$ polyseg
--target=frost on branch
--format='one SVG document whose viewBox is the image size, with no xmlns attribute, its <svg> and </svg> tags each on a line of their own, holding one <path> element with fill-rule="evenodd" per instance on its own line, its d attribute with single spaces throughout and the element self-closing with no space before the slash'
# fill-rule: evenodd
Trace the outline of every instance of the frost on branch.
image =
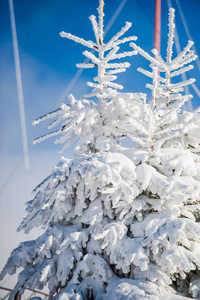
<svg viewBox="0 0 200 300">
<path fill-rule="evenodd" d="M 151 56 L 133 43 L 130 45 L 149 61 L 152 72 L 139 68 L 138 70 L 152 79 L 152 84 L 147 85 L 152 91 L 152 101 L 144 106 L 145 117 L 137 117 L 135 124 L 135 129 L 132 134 L 136 144 L 133 151 L 136 154 L 143 153 L 142 163 L 137 168 L 137 181 L 143 180 L 142 186 L 149 202 L 152 204 L 152 212 L 145 215 L 143 219 L 137 221 L 131 226 L 133 235 L 138 238 L 146 237 L 141 244 L 150 250 L 149 255 L 155 263 L 135 278 L 143 279 L 142 275 L 152 281 L 161 276 L 154 272 L 165 270 L 165 274 L 171 282 L 177 291 L 196 297 L 200 295 L 199 282 L 199 256 L 200 242 L 198 234 L 199 228 L 200 188 L 199 147 L 200 143 L 199 126 L 199 108 L 193 112 L 181 111 L 183 104 L 190 99 L 192 95 L 182 96 L 183 88 L 194 81 L 194 79 L 172 83 L 175 77 L 194 68 L 189 63 L 196 58 L 191 48 L 193 42 L 189 41 L 187 46 L 176 58 L 172 58 L 172 50 L 174 34 L 174 9 L 169 10 L 169 28 L 167 54 L 167 58 L 165 62 L 155 49 L 152 51 L 155 57 Z M 165 179 L 168 184 L 162 192 L 154 188 L 148 180 L 155 174 L 159 174 L 159 186 L 163 186 Z M 164 284 L 171 284 L 163 277 Z"/>
<path fill-rule="evenodd" d="M 123 203 L 122 207 L 131 202 L 133 197 L 139 194 L 139 188 L 137 183 L 130 179 L 135 177 L 135 166 L 126 156 L 119 154 L 109 154 L 103 154 L 83 155 L 76 159 L 70 161 L 63 158 L 59 165 L 55 169 L 53 173 L 40 185 L 35 189 L 36 195 L 34 199 L 28 203 L 27 210 L 28 214 L 21 224 L 19 230 L 24 229 L 26 233 L 31 230 L 33 226 L 41 226 L 45 228 L 48 224 L 61 222 L 66 225 L 70 224 L 75 220 L 89 225 L 90 224 L 94 225 L 97 222 L 101 222 L 104 216 L 108 216 L 112 219 L 117 215 L 118 202 Z"/>
<path fill-rule="evenodd" d="M 177 82 L 177 79 L 173 84 L 174 78 L 190 70 L 194 67 L 188 64 L 197 58 L 196 57 L 191 49 L 193 42 L 189 41 L 187 45 L 181 53 L 176 57 L 172 59 L 174 38 L 174 9 L 170 7 L 169 14 L 169 29 L 166 62 L 161 56 L 156 49 L 152 50 L 154 57 L 153 57 L 147 53 L 138 46 L 133 43 L 129 44 L 141 55 L 147 59 L 150 63 L 151 72 L 140 68 L 137 70 L 152 79 L 152 84 L 145 85 L 152 90 L 152 100 L 148 106 L 146 117 L 148 120 L 144 126 L 144 122 L 138 121 L 147 129 L 142 139 L 147 141 L 148 148 L 152 153 L 152 155 L 162 147 L 168 147 L 174 140 L 174 145 L 180 147 L 183 142 L 183 133 L 188 130 L 188 136 L 186 133 L 184 138 L 185 142 L 190 145 L 189 140 L 191 140 L 191 148 L 193 147 L 199 149 L 199 133 L 195 143 L 192 137 L 188 137 L 193 134 L 187 123 L 185 122 L 189 113 L 185 112 L 181 115 L 181 109 L 185 102 L 192 98 L 192 95 L 182 95 L 184 87 L 194 82 L 196 79 L 190 79 L 185 81 Z M 199 117 L 197 112 L 193 118 L 194 122 L 192 126 L 193 128 L 197 126 Z"/>
<path fill-rule="evenodd" d="M 121 63 L 116 62 L 116 60 L 136 54 L 136 51 L 130 51 L 121 53 L 117 53 L 120 44 L 137 39 L 133 36 L 120 39 L 131 26 L 131 23 L 127 22 L 125 26 L 106 44 L 104 43 L 103 20 L 104 13 L 103 12 L 104 1 L 100 0 L 98 9 L 99 19 L 98 24 L 95 16 L 90 17 L 96 40 L 96 43 L 79 38 L 67 33 L 62 32 L 61 36 L 66 37 L 95 50 L 98 56 L 95 56 L 93 52 L 85 51 L 82 53 L 93 62 L 91 63 L 78 64 L 79 67 L 89 68 L 98 67 L 98 73 L 93 82 L 88 82 L 88 85 L 93 88 L 92 92 L 86 95 L 80 100 L 74 99 L 73 95 L 69 95 L 69 105 L 62 104 L 60 108 L 37 119 L 33 123 L 34 125 L 39 123 L 48 119 L 54 119 L 48 128 L 51 129 L 62 122 L 61 128 L 53 131 L 45 135 L 35 139 L 33 143 L 37 143 L 54 136 L 59 136 L 54 143 L 64 144 L 60 149 L 61 153 L 72 144 L 78 141 L 76 148 L 77 154 L 113 150 L 113 146 L 119 144 L 122 139 L 129 137 L 129 133 L 134 122 L 134 115 L 138 114 L 137 104 L 140 98 L 145 103 L 145 95 L 141 93 L 135 94 L 132 93 L 128 94 L 116 92 L 118 88 L 122 90 L 123 86 L 112 82 L 117 79 L 116 74 L 123 72 L 131 65 L 127 62 Z M 100 99 L 96 105 L 95 101 L 83 99 L 88 98 L 96 96 Z"/>
<path fill-rule="evenodd" d="M 98 23 L 94 15 L 90 16 L 90 21 L 91 21 L 95 37 L 95 42 L 85 40 L 65 32 L 61 32 L 60 35 L 83 45 L 93 50 L 91 51 L 84 51 L 83 53 L 92 63 L 77 64 L 77 67 L 82 68 L 98 68 L 98 73 L 94 80 L 96 82 L 87 82 L 88 86 L 93 87 L 92 91 L 88 94 L 84 95 L 84 97 L 89 98 L 94 96 L 98 97 L 100 101 L 111 98 L 116 95 L 118 89 L 123 89 L 123 86 L 112 82 L 118 78 L 114 75 L 125 71 L 130 65 L 130 64 L 126 62 L 122 63 L 115 63 L 115 60 L 131 56 L 137 54 L 137 51 L 132 51 L 120 53 L 117 53 L 119 49 L 118 45 L 131 41 L 135 41 L 137 38 L 134 36 L 127 37 L 120 39 L 126 31 L 128 31 L 132 24 L 130 22 L 126 22 L 126 24 L 108 43 L 104 43 L 104 25 L 103 19 L 104 15 L 103 11 L 104 7 L 104 0 L 100 0 L 99 3 L 98 13 L 99 15 L 99 19 Z"/>
<path fill-rule="evenodd" d="M 193 61 L 197 57 L 191 49 L 193 42 L 189 41 L 187 45 L 182 52 L 178 54 L 179 55 L 172 60 L 172 56 L 173 52 L 172 49 L 174 37 L 174 9 L 170 7 L 169 14 L 169 30 L 168 39 L 167 54 L 166 61 L 163 59 L 156 49 L 152 50 L 154 57 L 151 56 L 143 50 L 138 46 L 133 43 L 130 44 L 132 47 L 148 60 L 151 62 L 150 66 L 153 72 L 149 72 L 140 68 L 138 70 L 147 76 L 153 79 L 154 83 L 153 85 L 147 85 L 147 87 L 151 89 L 154 97 L 153 102 L 153 106 L 156 107 L 165 105 L 165 106 L 169 107 L 176 105 L 177 102 L 179 102 L 181 106 L 187 101 L 191 98 L 191 95 L 183 96 L 179 93 L 182 92 L 184 87 L 194 82 L 196 79 L 191 79 L 184 81 L 176 83 L 172 83 L 171 80 L 176 76 L 188 71 L 194 67 L 190 65 L 186 67 L 183 67 Z M 161 75 L 164 73 L 164 76 Z"/>
<path fill-rule="evenodd" d="M 183 124 L 182 131 L 182 136 L 180 140 L 179 138 L 179 143 L 181 142 L 184 146 L 186 148 L 191 149 L 189 150 L 193 153 L 200 153 L 200 129 L 199 131 L 200 125 L 200 109 L 198 108 L 193 112 L 183 111 L 183 112 L 179 119 L 180 119 L 179 123 Z"/>
<path fill-rule="evenodd" d="M 144 163 L 136 165 L 123 154 L 115 153 L 95 153 L 90 155 L 83 155 L 72 160 L 62 159 L 59 165 L 55 167 L 53 173 L 35 189 L 35 198 L 28 203 L 27 216 L 22 222 L 19 229 L 28 233 L 33 227 L 41 226 L 45 231 L 43 235 L 34 241 L 22 243 L 18 248 L 13 251 L 1 275 L 3 277 L 6 273 L 13 274 L 19 266 L 25 268 L 20 274 L 13 295 L 19 289 L 22 294 L 25 286 L 42 289 L 48 283 L 51 296 L 61 300 L 63 295 L 73 300 L 72 295 L 80 295 L 84 300 L 91 296 L 98 299 L 100 295 L 105 299 L 111 293 L 110 284 L 122 284 L 121 278 L 130 278 L 127 284 L 134 285 L 130 292 L 142 295 L 149 286 L 156 289 L 151 293 L 159 296 L 162 290 L 176 279 L 176 273 L 184 279 L 190 270 L 195 270 L 196 266 L 200 267 L 200 258 L 198 250 L 200 246 L 199 232 L 200 228 L 199 223 L 195 223 L 194 215 L 199 211 L 199 204 L 195 202 L 200 196 L 200 182 L 188 177 L 187 167 L 182 177 L 164 176 L 152 166 Z M 135 286 L 140 286 L 138 291 Z M 117 288 L 113 293 L 118 293 Z"/>
<path fill-rule="evenodd" d="M 59 136 L 54 143 L 64 144 L 60 149 L 60 152 L 62 152 L 77 140 L 76 150 L 78 154 L 105 151 L 115 151 L 115 147 L 125 138 L 130 136 L 136 122 L 136 118 L 140 118 L 143 112 L 143 108 L 142 104 L 145 103 L 146 95 L 141 93 L 135 94 L 121 94 L 123 93 L 117 95 L 102 105 L 91 100 L 81 99 L 83 100 L 77 100 L 71 95 L 69 95 L 69 105 L 62 104 L 60 108 L 37 119 L 33 123 L 34 125 L 49 119 L 54 119 L 47 128 L 52 129 L 61 122 L 61 128 L 38 138 L 34 140 L 34 144 L 54 136 Z"/>
<path fill-rule="evenodd" d="M 188 45 L 176 59 L 172 60 L 172 52 L 174 28 L 173 21 L 174 16 L 171 8 L 169 19 L 170 28 L 166 62 L 154 51 L 156 58 L 150 56 L 138 47 L 137 50 L 151 62 L 152 72 L 140 69 L 146 75 L 152 79 L 152 88 L 153 101 L 146 104 L 146 95 L 114 92 L 114 74 L 125 70 L 126 64 L 110 63 L 110 58 L 119 58 L 124 55 L 117 54 L 116 47 L 128 39 L 118 39 L 130 25 L 126 25 L 108 44 L 103 44 L 103 0 L 99 3 L 99 25 L 93 15 L 91 19 L 97 43 L 87 41 L 65 34 L 70 38 L 91 48 L 100 47 L 95 51 L 102 49 L 110 51 L 103 59 L 107 59 L 105 66 L 109 67 L 106 77 L 96 78 L 97 83 L 89 83 L 94 89 L 93 94 L 100 98 L 99 104 L 87 99 L 77 100 L 69 94 L 69 105 L 62 104 L 60 108 L 35 120 L 34 125 L 52 118 L 49 128 L 52 132 L 35 140 L 39 142 L 53 136 L 57 136 L 56 143 L 62 144 L 61 152 L 76 141 L 76 154 L 73 159 L 62 158 L 51 174 L 34 189 L 34 198 L 27 203 L 27 215 L 21 223 L 18 229 L 27 233 L 35 227 L 41 227 L 45 232 L 34 241 L 23 242 L 11 254 L 0 276 L 0 280 L 7 274 L 13 274 L 21 267 L 18 280 L 9 300 L 13 300 L 18 290 L 22 295 L 26 287 L 41 289 L 48 286 L 50 300 L 98 300 L 141 299 L 158 300 L 167 298 L 169 286 L 174 293 L 174 300 L 178 292 L 195 297 L 200 296 L 200 222 L 200 164 L 199 147 L 200 141 L 199 130 L 200 122 L 198 109 L 194 112 L 181 112 L 181 107 L 188 97 L 181 94 L 179 90 L 190 82 L 171 84 L 170 80 L 182 73 L 190 70 L 192 66 L 186 66 L 188 61 L 195 58 Z M 84 54 L 100 69 L 100 58 L 85 50 Z M 132 143 L 130 147 L 125 145 L 128 138 Z M 108 93 L 108 86 L 112 91 L 112 95 Z M 59 125 L 60 129 L 52 129 Z M 94 66 L 87 63 L 87 67 Z M 165 76 L 160 76 L 163 71 Z"/>
</svg>

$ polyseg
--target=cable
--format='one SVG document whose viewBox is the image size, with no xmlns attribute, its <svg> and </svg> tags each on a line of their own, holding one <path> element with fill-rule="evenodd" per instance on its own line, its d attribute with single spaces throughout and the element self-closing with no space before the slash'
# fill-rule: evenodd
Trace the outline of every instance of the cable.
<svg viewBox="0 0 200 300">
<path fill-rule="evenodd" d="M 143 5 L 140 0 L 136 0 L 136 1 L 146 16 L 148 20 L 149 20 L 153 27 L 154 29 L 154 21 L 146 10 L 144 6 Z M 167 40 L 165 36 L 162 32 L 161 30 L 161 38 L 167 45 Z"/>
<path fill-rule="evenodd" d="M 177 31 L 177 27 L 174 19 L 175 28 L 174 37 L 175 44 L 177 55 L 181 52 L 180 42 L 179 39 Z M 188 109 L 190 112 L 193 111 L 193 107 L 192 104 L 191 99 L 189 99 L 186 104 L 188 107 Z M 187 76 L 186 73 L 183 73 L 181 74 L 182 80 L 183 81 L 187 80 Z M 189 87 L 187 86 L 184 87 L 185 91 L 185 94 L 188 95 L 189 95 L 190 91 L 189 93 Z M 171 0 L 167 0 L 168 8 L 169 9 L 171 9 L 169 8 L 173 6 L 172 5 Z"/>
<path fill-rule="evenodd" d="M 55 105 L 59 104 L 57 103 L 63 102 L 65 98 L 70 92 L 70 91 L 73 87 L 77 81 L 80 77 L 84 69 L 78 69 L 65 90 L 58 101 L 57 101 Z M 106 34 L 107 34 L 109 30 L 114 23 L 120 13 L 127 1 L 128 0 L 123 0 L 111 18 L 105 29 Z M 15 174 L 18 170 L 19 167 L 21 163 L 21 159 L 20 162 L 18 162 L 12 171 L 6 179 L 2 186 L 1 188 L 0 186 L 0 195 L 1 195 L 9 183 L 11 179 Z M 9 5 L 11 2 L 11 6 L 10 6 L 13 13 L 14 13 L 12 0 L 9 0 Z M 87 57 L 84 61 L 84 63 L 87 63 L 89 60 Z M 15 21 L 14 24 L 15 26 Z M 19 53 L 18 56 L 19 58 Z M 21 72 L 20 75 L 21 77 Z"/>
<path fill-rule="evenodd" d="M 123 0 L 120 5 L 119 5 L 117 9 L 106 26 L 105 29 L 104 34 L 104 38 L 116 20 L 121 11 L 125 5 L 127 1 L 128 0 Z"/>
<path fill-rule="evenodd" d="M 200 97 L 200 91 L 197 87 L 195 83 L 192 83 L 191 85 L 199 97 Z"/>
<path fill-rule="evenodd" d="M 180 14 L 184 28 L 186 32 L 187 36 L 189 40 L 193 41 L 193 40 L 188 27 L 181 7 L 179 0 L 175 0 Z M 194 44 L 192 47 L 194 50 L 197 56 L 197 59 L 196 60 L 197 66 L 200 72 L 200 61 L 198 55 L 197 50 Z"/>
<path fill-rule="evenodd" d="M 181 51 L 181 49 L 178 35 L 177 31 L 177 27 L 175 25 L 175 45 L 177 53 L 178 55 Z M 200 97 L 200 92 L 195 83 L 192 83 L 191 85 L 194 90 L 199 97 Z M 189 111 L 193 111 L 192 101 L 190 99 L 188 102 L 189 108 L 188 106 L 189 110 Z M 168 8 L 172 7 L 172 5 L 171 0 L 167 0 Z M 182 76 L 182 80 L 187 80 L 187 77 L 185 73 L 181 74 Z M 187 85 L 185 88 L 185 93 L 188 94 L 189 94 L 189 88 Z M 188 77 L 190 78 L 189 74 Z M 188 30 L 189 32 L 189 29 Z"/>
<path fill-rule="evenodd" d="M 149 20 L 151 24 L 153 24 L 154 27 L 154 22 L 150 15 L 149 14 L 144 7 L 140 1 L 141 0 L 136 0 L 136 1 L 146 16 L 148 20 Z"/>
<path fill-rule="evenodd" d="M 20 116 L 20 120 L 22 136 L 23 147 L 24 157 L 25 168 L 28 170 L 30 167 L 29 158 L 28 147 L 27 134 L 26 125 L 25 114 L 24 103 L 23 92 L 22 83 L 21 72 L 19 56 L 18 43 L 17 38 L 16 27 L 14 11 L 13 0 L 9 0 L 9 5 L 11 24 L 12 33 L 13 47 L 14 53 L 15 69 L 17 85 L 18 98 L 19 104 Z"/>
</svg>

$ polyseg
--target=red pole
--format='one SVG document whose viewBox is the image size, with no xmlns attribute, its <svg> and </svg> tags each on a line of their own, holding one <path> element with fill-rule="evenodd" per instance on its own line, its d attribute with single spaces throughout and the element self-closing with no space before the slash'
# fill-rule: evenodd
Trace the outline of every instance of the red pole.
<svg viewBox="0 0 200 300">
<path fill-rule="evenodd" d="M 155 47 L 160 54 L 161 35 L 161 0 L 156 0 L 155 7 L 155 25 L 154 29 L 155 27 L 154 36 L 154 49 Z"/>
</svg>

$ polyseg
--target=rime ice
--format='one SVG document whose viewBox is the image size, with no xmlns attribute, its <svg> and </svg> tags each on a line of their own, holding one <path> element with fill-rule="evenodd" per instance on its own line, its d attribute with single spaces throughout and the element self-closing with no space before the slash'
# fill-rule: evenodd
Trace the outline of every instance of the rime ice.
<svg viewBox="0 0 200 300">
<path fill-rule="evenodd" d="M 116 299 L 181 299 L 177 292 L 194 297 L 200 297 L 200 220 L 200 158 L 199 154 L 200 134 L 199 128 L 200 124 L 199 109 L 193 112 L 189 112 L 181 110 L 184 103 L 190 99 L 191 95 L 182 95 L 183 87 L 192 83 L 193 79 L 184 82 L 172 83 L 174 77 L 193 68 L 188 64 L 195 59 L 190 42 L 176 58 L 172 59 L 174 31 L 174 9 L 169 10 L 169 30 L 166 62 L 154 49 L 152 57 L 135 44 L 131 43 L 134 51 L 118 53 L 119 45 L 128 41 L 136 40 L 135 36 L 120 38 L 132 26 L 128 22 L 108 43 L 104 43 L 103 20 L 103 11 L 104 1 L 100 0 L 98 11 L 99 22 L 94 15 L 90 17 L 96 41 L 88 41 L 61 31 L 61 36 L 68 38 L 91 49 L 96 52 L 83 51 L 83 54 L 90 59 L 92 63 L 78 64 L 78 67 L 90 68 L 97 67 L 98 73 L 93 82 L 87 83 L 93 90 L 79 100 L 69 94 L 69 105 L 62 104 L 60 108 L 35 120 L 34 125 L 48 119 L 53 119 L 49 126 L 50 130 L 61 123 L 60 128 L 36 139 L 35 143 L 57 135 L 56 143 L 62 144 L 60 153 L 76 141 L 76 153 L 73 159 L 62 158 L 51 174 L 40 184 L 36 187 L 34 199 L 27 203 L 27 215 L 17 229 L 27 233 L 34 227 L 41 226 L 44 230 L 44 234 L 33 241 L 21 243 L 11 254 L 1 274 L 1 279 L 7 274 L 14 274 L 17 268 L 22 267 L 17 283 L 10 297 L 11 300 L 19 290 L 22 295 L 26 287 L 41 289 L 48 285 L 50 299 L 61 300 Z M 135 55 L 136 51 L 150 61 L 151 72 L 141 69 L 138 70 L 153 80 L 148 86 L 152 91 L 152 99 L 146 102 L 146 95 L 142 93 L 124 93 L 118 92 L 123 87 L 113 82 L 117 73 L 124 72 L 130 63 L 114 63 L 109 61 Z M 124 139 L 132 140 L 132 146 L 128 147 L 121 145 Z M 90 99 L 94 96 L 98 98 L 98 103 Z"/>
</svg>

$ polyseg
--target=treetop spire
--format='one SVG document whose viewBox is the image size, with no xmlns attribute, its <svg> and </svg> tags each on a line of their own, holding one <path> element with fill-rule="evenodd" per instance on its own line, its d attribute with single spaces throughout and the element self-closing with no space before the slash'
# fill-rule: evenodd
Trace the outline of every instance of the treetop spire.
<svg viewBox="0 0 200 300">
<path fill-rule="evenodd" d="M 115 35 L 107 42 L 109 43 L 104 43 L 104 0 L 100 0 L 98 10 L 99 19 L 97 23 L 96 16 L 92 15 L 89 18 L 91 22 L 95 37 L 95 42 L 86 40 L 65 32 L 63 31 L 59 34 L 63 37 L 70 39 L 87 47 L 93 51 L 84 51 L 83 55 L 90 59 L 92 63 L 80 63 L 76 65 L 79 68 L 91 68 L 98 67 L 98 74 L 93 78 L 95 82 L 88 82 L 87 85 L 93 88 L 91 92 L 83 96 L 86 98 L 94 97 L 94 96 L 98 97 L 100 102 L 116 95 L 118 89 L 123 89 L 123 86 L 112 82 L 118 78 L 113 75 L 125 71 L 130 65 L 129 63 L 125 62 L 122 63 L 110 62 L 111 61 L 123 58 L 137 54 L 137 51 L 130 51 L 121 53 L 117 53 L 119 49 L 119 45 L 130 41 L 134 41 L 138 38 L 135 36 L 126 37 L 120 40 L 120 37 L 127 31 L 128 31 L 132 24 L 130 22 L 126 22 L 125 26 Z M 104 52 L 109 51 L 108 54 Z M 94 53 L 97 52 L 97 55 Z"/>
<path fill-rule="evenodd" d="M 104 24 L 103 20 L 104 22 L 103 16 L 104 18 L 104 4 L 105 6 L 104 0 L 100 0 L 99 3 L 98 13 L 99 15 L 99 44 L 103 44 L 103 40 L 104 36 L 103 38 L 104 33 L 103 30 L 104 25 L 103 22 Z"/>
<path fill-rule="evenodd" d="M 193 41 L 189 41 L 185 48 L 174 58 L 172 58 L 173 51 L 174 35 L 174 31 L 175 27 L 174 18 L 175 16 L 173 8 L 169 8 L 169 21 L 168 25 L 169 29 L 168 38 L 167 49 L 167 53 L 166 62 L 155 48 L 152 51 L 154 58 L 134 43 L 130 43 L 130 47 L 131 46 L 150 62 L 150 67 L 153 71 L 151 72 L 138 67 L 138 71 L 153 79 L 153 85 L 149 84 L 145 85 L 152 90 L 153 98 L 156 94 L 156 99 L 154 99 L 154 103 L 158 104 L 158 99 L 163 99 L 160 104 L 168 107 L 177 101 L 182 103 L 182 105 L 189 99 L 193 96 L 189 95 L 183 96 L 179 93 L 184 90 L 184 87 L 193 83 L 196 79 L 191 78 L 187 80 L 176 83 L 172 83 L 171 80 L 174 77 L 184 73 L 192 69 L 194 67 L 191 65 L 187 65 L 197 58 L 192 49 Z M 155 71 L 155 75 L 154 72 L 155 68 L 157 68 L 159 72 L 159 76 Z M 158 82 L 155 84 L 156 80 Z M 161 74 L 164 73 L 164 76 Z"/>
</svg>

